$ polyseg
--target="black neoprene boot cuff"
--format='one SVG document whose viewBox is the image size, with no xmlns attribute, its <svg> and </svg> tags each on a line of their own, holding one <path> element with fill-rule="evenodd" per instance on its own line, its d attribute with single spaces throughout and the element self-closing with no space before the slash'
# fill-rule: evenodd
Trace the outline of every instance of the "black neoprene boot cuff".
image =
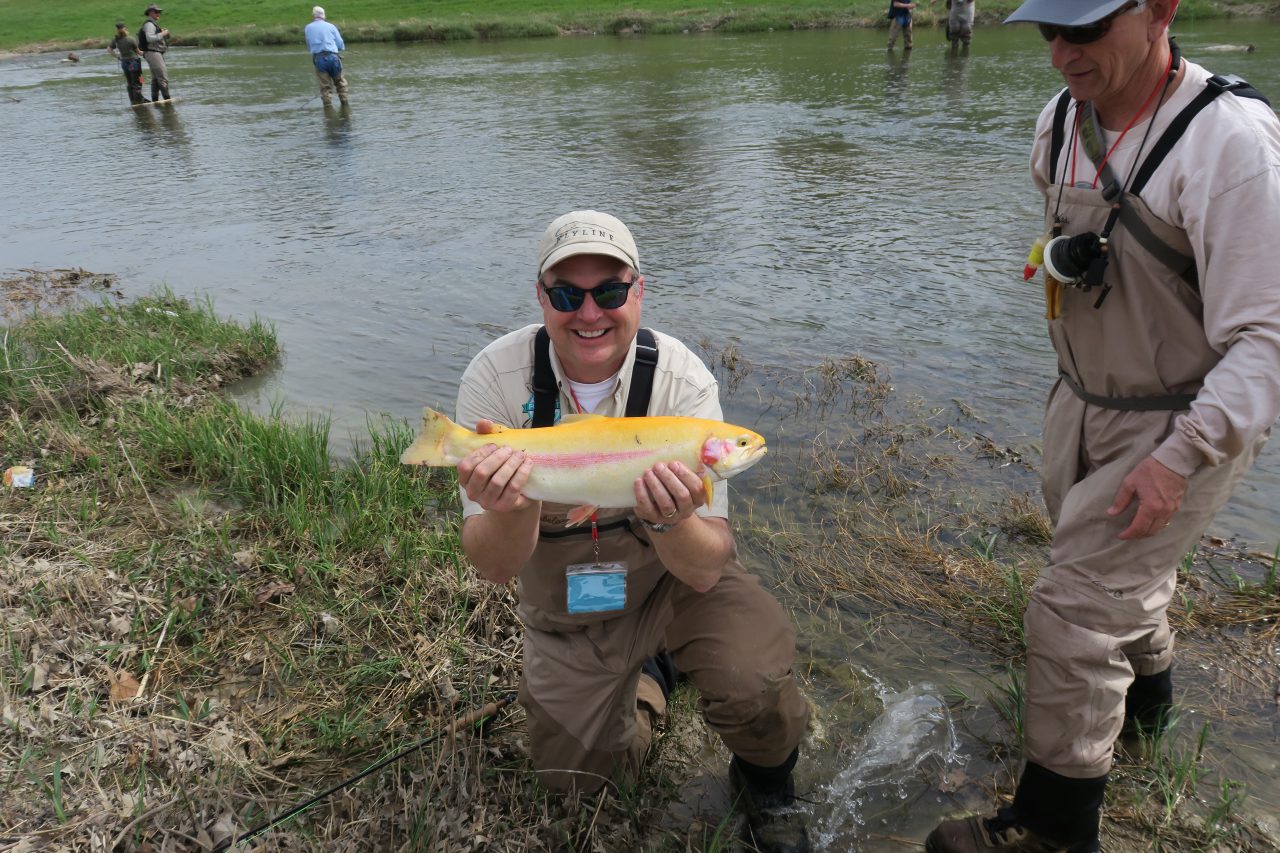
<svg viewBox="0 0 1280 853">
<path fill-rule="evenodd" d="M 1098 839 L 1100 817 L 1108 776 L 1080 779 L 1065 777 L 1029 761 L 1020 779 L 1012 807 L 1019 823 L 1039 835 L 1056 843 L 1073 845 Z"/>
<path fill-rule="evenodd" d="M 761 792 L 773 792 L 784 788 L 798 759 L 798 746 L 783 763 L 775 767 L 763 767 L 752 764 L 735 755 L 733 760 L 738 766 L 743 777 L 754 790 Z"/>
<path fill-rule="evenodd" d="M 1172 667 L 1153 675 L 1136 675 L 1127 691 L 1125 701 L 1125 722 L 1130 726 L 1140 726 L 1149 733 L 1159 732 L 1165 727 L 1173 702 Z"/>
</svg>

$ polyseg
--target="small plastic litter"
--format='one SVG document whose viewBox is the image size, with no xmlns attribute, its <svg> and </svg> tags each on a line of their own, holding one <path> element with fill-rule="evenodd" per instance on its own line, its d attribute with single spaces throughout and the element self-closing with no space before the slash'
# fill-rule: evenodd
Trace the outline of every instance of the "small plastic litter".
<svg viewBox="0 0 1280 853">
<path fill-rule="evenodd" d="M 8 488 L 29 488 L 34 486 L 35 473 L 32 468 L 25 466 L 13 466 L 4 471 L 3 478 L 4 486 Z"/>
</svg>

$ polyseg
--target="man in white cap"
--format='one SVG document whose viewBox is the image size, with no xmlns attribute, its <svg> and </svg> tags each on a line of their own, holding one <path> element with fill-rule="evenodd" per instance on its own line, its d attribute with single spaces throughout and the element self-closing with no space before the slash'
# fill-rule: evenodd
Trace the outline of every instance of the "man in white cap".
<svg viewBox="0 0 1280 853">
<path fill-rule="evenodd" d="M 348 86 L 339 54 L 345 50 L 345 44 L 337 27 L 327 21 L 325 9 L 319 5 L 312 9 L 313 21 L 304 28 L 304 36 L 313 60 L 315 74 L 320 86 L 322 104 L 327 107 L 332 105 L 332 96 L 335 89 L 342 105 L 348 105 Z"/>
<path fill-rule="evenodd" d="M 796 651 L 793 624 L 777 602 L 739 562 L 727 517 L 727 489 L 718 485 L 710 502 L 698 475 L 681 463 L 657 464 L 633 484 L 639 506 L 628 510 L 599 510 L 589 525 L 565 529 L 567 506 L 530 500 L 521 493 L 535 462 L 510 449 L 488 445 L 457 465 L 464 509 L 462 548 L 483 577 L 498 584 L 518 579 L 521 616 L 525 629 L 521 702 L 527 713 L 532 761 L 541 781 L 554 790 L 593 793 L 610 781 L 635 780 L 678 670 L 700 691 L 703 715 L 734 755 L 729 774 L 756 850 L 784 853 L 809 849 L 803 822 L 794 810 L 791 774 L 810 712 L 791 672 Z M 639 327 L 646 286 L 633 237 L 621 220 L 589 209 L 563 215 L 550 223 L 539 244 L 534 295 L 542 311 L 542 323 L 526 326 L 491 343 L 472 360 L 460 382 L 456 421 L 487 433 L 494 422 L 511 426 L 551 426 L 562 414 L 593 413 L 610 416 L 683 416 L 722 420 L 717 383 L 704 364 L 677 339 Z M 597 562 L 613 566 L 609 596 L 581 596 L 575 571 Z"/>
<path fill-rule="evenodd" d="M 151 101 L 171 100 L 168 84 L 167 67 L 164 55 L 167 51 L 170 30 L 160 26 L 159 19 L 164 10 L 154 4 L 149 4 L 144 11 L 146 19 L 140 28 L 138 34 L 138 43 L 151 74 Z"/>
<path fill-rule="evenodd" d="M 945 822 L 926 839 L 928 851 L 1096 851 L 1113 745 L 1122 732 L 1161 731 L 1172 706 L 1173 639 L 1166 616 L 1180 565 L 1260 451 L 1280 410 L 1280 280 L 1271 256 L 1280 225 L 1280 122 L 1260 94 L 1242 81 L 1219 77 L 1184 59 L 1167 33 L 1179 0 L 1028 0 L 1007 20 L 1036 22 L 1068 87 L 1041 112 L 1031 157 L 1031 177 L 1046 199 L 1045 296 L 1050 336 L 1058 356 L 1059 379 L 1050 393 L 1044 424 L 1044 496 L 1055 529 L 1049 562 L 1031 592 L 1024 619 L 1027 648 L 1024 765 L 1012 804 L 991 815 Z"/>
</svg>

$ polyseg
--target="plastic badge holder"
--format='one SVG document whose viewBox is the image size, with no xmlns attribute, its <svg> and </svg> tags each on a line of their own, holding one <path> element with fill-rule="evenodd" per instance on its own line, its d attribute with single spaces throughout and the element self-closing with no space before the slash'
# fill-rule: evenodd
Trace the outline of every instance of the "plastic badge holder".
<svg viewBox="0 0 1280 853">
<path fill-rule="evenodd" d="M 566 568 L 567 594 L 567 609 L 570 614 L 616 611 L 624 609 L 626 604 L 626 565 L 619 562 L 572 564 Z"/>
</svg>

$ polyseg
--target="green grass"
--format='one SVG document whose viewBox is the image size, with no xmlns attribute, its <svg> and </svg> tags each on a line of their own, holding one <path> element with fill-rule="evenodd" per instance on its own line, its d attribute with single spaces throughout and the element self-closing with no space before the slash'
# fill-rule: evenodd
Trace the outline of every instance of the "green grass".
<svg viewBox="0 0 1280 853">
<path fill-rule="evenodd" d="M 347 41 L 408 41 L 551 36 L 563 32 L 625 32 L 670 33 L 710 30 L 730 32 L 882 25 L 887 5 L 883 0 L 784 0 L 780 2 L 724 2 L 690 5 L 687 0 L 643 0 L 637 3 L 608 0 L 490 0 L 482 5 L 469 0 L 436 0 L 405 3 L 394 0 L 347 0 L 327 6 L 330 21 L 340 26 Z M 309 22 L 309 5 L 268 0 L 192 0 L 170 4 L 161 20 L 173 33 L 173 43 L 218 46 L 249 44 L 300 44 L 302 27 Z M 51 4 L 35 0 L 8 0 L 0 5 L 0 49 L 104 46 L 113 35 L 113 22 L 123 16 L 133 31 L 142 23 L 141 6 L 123 8 L 117 0 L 64 0 Z M 1187 0 L 1179 14 L 1188 17 L 1229 14 L 1234 9 L 1257 9 L 1241 0 Z M 998 20 L 1018 5 L 1010 0 L 1000 0 L 979 5 L 980 20 Z M 936 22 L 946 11 L 940 2 L 922 7 L 917 18 L 925 26 Z"/>
</svg>

